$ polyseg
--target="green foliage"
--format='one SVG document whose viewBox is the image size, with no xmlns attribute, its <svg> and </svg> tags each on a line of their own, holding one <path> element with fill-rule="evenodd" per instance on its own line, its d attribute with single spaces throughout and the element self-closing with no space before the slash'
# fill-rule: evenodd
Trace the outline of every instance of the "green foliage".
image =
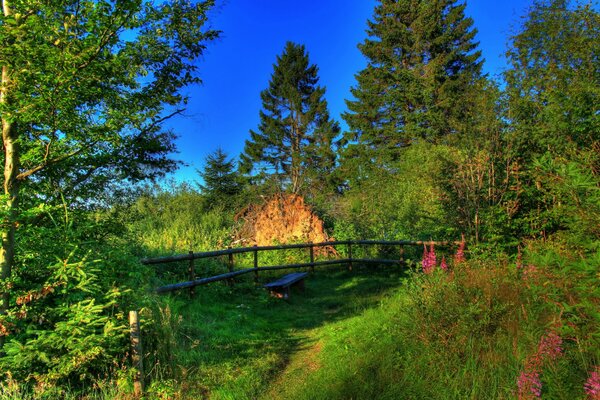
<svg viewBox="0 0 600 400">
<path fill-rule="evenodd" d="M 264 179 L 265 174 L 273 176 L 278 182 L 280 191 L 288 189 L 293 193 L 318 192 L 335 166 L 336 155 L 333 150 L 333 140 L 339 132 L 339 125 L 330 118 L 327 103 L 324 98 L 325 88 L 318 86 L 317 65 L 310 65 L 309 57 L 304 46 L 288 42 L 282 54 L 278 56 L 268 88 L 261 92 L 263 108 L 260 113 L 260 123 L 257 131 L 250 131 L 251 139 L 246 141 L 244 152 L 241 157 L 242 170 L 248 173 L 254 171 L 259 173 L 258 179 Z"/>
<path fill-rule="evenodd" d="M 572 148 L 587 149 L 600 139 L 600 117 L 597 106 L 600 101 L 600 61 L 596 55 L 600 52 L 600 15 L 589 2 L 558 0 L 534 1 L 534 3 L 520 29 L 511 39 L 512 43 L 507 55 L 512 67 L 506 73 L 507 90 L 511 123 L 513 127 L 512 140 L 515 145 L 512 151 L 527 161 L 548 151 L 553 155 L 560 155 Z"/>
<path fill-rule="evenodd" d="M 455 151 L 450 147 L 442 145 L 434 146 L 422 142 L 406 149 L 402 159 L 394 164 L 393 172 L 382 169 L 348 190 L 340 201 L 335 214 L 336 224 L 335 238 L 362 239 L 439 239 L 448 237 L 455 239 L 460 233 L 449 223 L 454 217 L 454 211 L 446 209 L 444 199 L 443 182 L 445 178 L 448 161 L 455 158 Z M 350 230 L 352 237 L 339 229 Z"/>
<path fill-rule="evenodd" d="M 351 130 L 346 136 L 350 141 L 345 158 L 347 163 L 355 164 L 353 174 L 369 176 L 370 165 L 386 166 L 398 158 L 403 148 L 415 141 L 425 140 L 434 143 L 451 134 L 466 132 L 465 121 L 470 119 L 475 106 L 471 100 L 473 87 L 480 77 L 481 63 L 474 39 L 473 21 L 464 15 L 465 5 L 452 0 L 420 1 L 385 1 L 378 2 L 367 32 L 369 36 L 359 47 L 368 60 L 368 66 L 357 75 L 357 86 L 351 90 L 355 100 L 347 100 L 349 111 L 343 115 Z"/>
<path fill-rule="evenodd" d="M 151 1 L 136 0 L 118 3 L 103 1 L 72 1 L 38 4 L 34 7 L 26 1 L 6 2 L 0 32 L 0 64 L 10 66 L 7 76 L 11 83 L 0 109 L 1 118 L 15 124 L 20 143 L 19 153 L 19 180 L 28 180 L 45 197 L 52 197 L 57 187 L 70 194 L 96 194 L 102 186 L 120 179 L 138 180 L 173 171 L 177 164 L 168 155 L 174 150 L 172 133 L 162 130 L 161 123 L 167 115 L 178 111 L 185 98 L 178 92 L 184 86 L 198 82 L 194 60 L 202 54 L 207 42 L 217 37 L 217 32 L 203 28 L 211 2 L 192 2 L 170 1 L 157 6 Z"/>
<path fill-rule="evenodd" d="M 9 328 L 0 365 L 2 371 L 7 371 L 25 387 L 33 387 L 38 396 L 53 398 L 65 396 L 101 380 L 120 369 L 128 347 L 126 314 L 129 309 L 137 307 L 142 301 L 144 282 L 150 275 L 142 272 L 136 258 L 119 248 L 127 242 L 116 238 L 115 226 L 90 213 L 70 213 L 57 218 L 61 214 L 53 210 L 43 221 L 20 232 L 19 242 L 23 247 L 12 279 L 13 305 L 6 316 L 0 318 L 0 323 Z"/>
<path fill-rule="evenodd" d="M 518 178 L 505 198 L 504 205 L 512 211 L 508 227 L 514 237 L 547 237 L 558 232 L 568 231 L 573 234 L 581 229 L 595 240 L 596 233 L 581 225 L 586 206 L 591 206 L 593 219 L 597 210 L 595 190 L 591 188 L 598 182 L 598 150 L 600 117 L 597 110 L 600 82 L 598 53 L 600 14 L 589 4 L 556 0 L 534 2 L 519 32 L 514 35 L 507 55 L 513 67 L 506 72 L 507 115 L 510 125 L 506 135 L 507 153 L 514 160 Z"/>
<path fill-rule="evenodd" d="M 207 203 L 208 199 L 194 190 L 187 184 L 172 184 L 170 188 L 162 188 L 158 186 L 148 187 L 129 210 L 131 221 L 129 228 L 138 243 L 144 248 L 142 253 L 184 253 L 190 250 L 199 251 L 204 251 L 222 248 L 229 243 L 232 233 L 234 210 Z"/>
<path fill-rule="evenodd" d="M 204 171 L 197 171 L 203 180 L 204 184 L 198 184 L 205 198 L 205 203 L 208 208 L 222 207 L 228 209 L 236 206 L 238 202 L 242 189 L 242 185 L 240 177 L 234 168 L 233 160 L 228 160 L 228 155 L 220 148 L 206 157 Z"/>
<path fill-rule="evenodd" d="M 598 224 L 600 220 L 600 179 L 592 173 L 586 163 L 561 159 L 554 159 L 547 153 L 534 161 L 531 175 L 535 179 L 538 189 L 538 197 L 544 206 L 537 213 L 536 217 L 544 221 L 544 225 L 556 232 L 556 237 L 564 240 L 569 247 L 581 249 L 589 253 L 600 250 L 600 228 Z"/>
</svg>

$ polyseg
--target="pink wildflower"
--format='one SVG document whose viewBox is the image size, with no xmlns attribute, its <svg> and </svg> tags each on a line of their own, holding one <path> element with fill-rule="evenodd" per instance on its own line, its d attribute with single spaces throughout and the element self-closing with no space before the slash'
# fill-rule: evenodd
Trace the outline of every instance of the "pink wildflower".
<svg viewBox="0 0 600 400">
<path fill-rule="evenodd" d="M 437 259 L 434 248 L 434 244 L 433 241 L 430 245 L 429 256 L 429 263 L 431 268 L 434 269 L 437 264 Z"/>
<path fill-rule="evenodd" d="M 589 377 L 584 385 L 584 389 L 589 399 L 594 400 L 600 400 L 600 367 L 597 366 L 590 374 Z"/>
<path fill-rule="evenodd" d="M 454 257 L 454 261 L 456 265 L 465 261 L 464 251 L 466 244 L 464 236 L 464 234 L 462 234 L 460 243 L 456 253 Z"/>
<path fill-rule="evenodd" d="M 553 361 L 562 355 L 562 338 L 554 332 L 550 332 L 541 337 L 538 349 L 538 354 L 545 360 L 549 360 Z"/>
<path fill-rule="evenodd" d="M 522 247 L 518 246 L 518 252 L 517 256 L 516 265 L 517 270 L 519 270 L 523 268 L 522 257 L 521 248 Z"/>
<path fill-rule="evenodd" d="M 434 261 L 432 265 L 432 259 L 430 251 L 428 251 L 427 247 L 424 243 L 424 248 L 422 264 L 422 268 L 424 273 L 426 274 L 430 274 L 435 266 L 435 253 L 433 256 Z"/>
<path fill-rule="evenodd" d="M 445 271 L 449 270 L 448 269 L 447 262 L 446 264 L 445 256 L 443 256 L 440 266 L 441 269 Z"/>
<path fill-rule="evenodd" d="M 529 265 L 525 267 L 522 267 L 522 278 L 525 282 L 529 282 L 534 281 L 538 278 L 539 274 L 539 272 L 535 265 Z"/>
<path fill-rule="evenodd" d="M 523 371 L 520 375 L 517 382 L 518 390 L 518 399 L 522 400 L 540 398 L 541 394 L 542 384 L 540 380 L 539 373 L 535 371 Z"/>
</svg>

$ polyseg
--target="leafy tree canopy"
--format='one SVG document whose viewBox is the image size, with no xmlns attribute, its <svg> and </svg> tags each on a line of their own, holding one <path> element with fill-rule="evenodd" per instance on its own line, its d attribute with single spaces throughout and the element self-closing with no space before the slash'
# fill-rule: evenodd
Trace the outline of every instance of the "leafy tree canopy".
<svg viewBox="0 0 600 400">
<path fill-rule="evenodd" d="M 158 2 L 147 0 L 107 1 L 103 0 L 23 1 L 2 0 L 2 14 L 0 18 L 0 64 L 2 71 L 0 86 L 0 117 L 2 125 L 4 188 L 0 258 L 0 278 L 5 281 L 11 277 L 15 256 L 16 226 L 23 213 L 19 208 L 42 202 L 47 204 L 60 197 L 86 202 L 94 193 L 102 192 L 108 183 L 124 179 L 135 181 L 158 176 L 174 169 L 177 163 L 169 157 L 174 148 L 173 134 L 162 129 L 161 122 L 180 111 L 187 101 L 180 91 L 183 86 L 199 82 L 195 61 L 203 52 L 207 43 L 219 34 L 205 28 L 207 12 L 213 1 L 170 0 Z M 0 318 L 9 306 L 8 291 L 2 285 L 3 294 L 0 300 Z"/>
</svg>

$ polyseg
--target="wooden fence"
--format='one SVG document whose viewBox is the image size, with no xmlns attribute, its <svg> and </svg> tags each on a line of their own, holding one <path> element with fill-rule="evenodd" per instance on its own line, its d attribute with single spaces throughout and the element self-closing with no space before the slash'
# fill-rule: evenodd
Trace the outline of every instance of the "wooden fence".
<svg viewBox="0 0 600 400">
<path fill-rule="evenodd" d="M 353 240 L 349 241 L 342 241 L 315 243 L 238 248 L 196 253 L 191 251 L 187 254 L 156 258 L 142 259 L 142 263 L 147 265 L 156 264 L 164 264 L 189 261 L 188 268 L 189 281 L 163 286 L 155 289 L 159 294 L 188 288 L 193 296 L 195 287 L 217 281 L 230 280 L 237 276 L 254 272 L 255 281 L 258 277 L 260 271 L 301 268 L 310 268 L 313 272 L 315 267 L 342 264 L 347 264 L 350 271 L 355 263 L 399 264 L 403 263 L 404 246 L 421 246 L 426 245 L 443 246 L 458 245 L 462 242 L 442 241 L 394 241 L 372 240 Z M 143 357 L 139 317 L 137 311 L 130 311 L 129 315 L 130 329 L 131 353 L 132 363 L 136 372 L 134 379 L 134 398 L 141 398 L 143 394 L 144 384 Z M 308 249 L 309 262 L 283 265 L 265 266 L 259 266 L 259 252 L 290 249 Z M 400 259 L 376 259 L 354 258 L 352 246 L 364 246 L 374 245 L 393 246 L 399 246 Z M 227 256 L 228 273 L 197 279 L 195 273 L 195 259 Z M 330 247 L 335 248 L 335 246 L 347 246 L 347 257 L 330 260 L 315 261 L 315 248 Z M 253 253 L 253 266 L 234 271 L 234 254 Z"/>
<path fill-rule="evenodd" d="M 451 241 L 394 241 L 372 240 L 348 240 L 317 243 L 310 243 L 283 245 L 245 247 L 195 253 L 191 251 L 187 254 L 164 257 L 144 259 L 140 262 L 147 265 L 172 263 L 184 261 L 189 261 L 188 272 L 188 281 L 168 285 L 157 288 L 155 292 L 162 293 L 185 289 L 189 289 L 192 295 L 195 287 L 217 281 L 230 280 L 235 277 L 254 272 L 254 278 L 258 280 L 259 272 L 284 269 L 310 268 L 313 272 L 315 267 L 344 264 L 351 270 L 354 263 L 400 264 L 404 262 L 402 258 L 404 251 L 404 246 L 421 246 L 425 245 L 444 246 L 459 245 L 461 242 Z M 290 249 L 309 249 L 309 262 L 283 265 L 259 266 L 259 252 L 279 250 L 287 250 Z M 372 245 L 395 246 L 399 247 L 400 259 L 381 259 L 353 258 L 352 246 L 372 246 Z M 213 276 L 201 278 L 196 277 L 194 260 L 205 258 L 221 257 L 228 256 L 228 272 Z M 315 261 L 315 248 L 330 247 L 334 248 L 338 246 L 347 246 L 347 257 L 330 260 Z M 234 254 L 253 253 L 253 266 L 234 271 Z"/>
</svg>

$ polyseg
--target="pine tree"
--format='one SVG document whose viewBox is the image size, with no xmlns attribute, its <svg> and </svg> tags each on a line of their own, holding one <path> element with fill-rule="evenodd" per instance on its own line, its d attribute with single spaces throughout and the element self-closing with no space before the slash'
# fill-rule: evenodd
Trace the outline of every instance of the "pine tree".
<svg viewBox="0 0 600 400">
<path fill-rule="evenodd" d="M 216 205 L 221 205 L 227 207 L 235 204 L 235 198 L 241 191 L 241 186 L 234 165 L 234 161 L 228 159 L 228 156 L 220 147 L 206 157 L 206 163 L 203 171 L 198 171 L 199 175 L 203 178 L 204 184 L 199 184 L 200 187 L 207 200 L 208 207 L 211 208 Z"/>
<path fill-rule="evenodd" d="M 278 56 L 268 88 L 261 93 L 263 108 L 260 112 L 260 123 L 257 131 L 250 131 L 251 139 L 246 141 L 245 148 L 241 158 L 241 165 L 244 172 L 249 173 L 256 172 L 279 179 L 280 190 L 288 190 L 293 193 L 300 193 L 307 190 L 311 184 L 327 175 L 315 176 L 332 171 L 335 165 L 335 154 L 332 148 L 334 138 L 339 134 L 339 125 L 329 117 L 327 102 L 323 97 L 326 89 L 318 85 L 318 69 L 316 65 L 311 65 L 304 45 L 288 42 L 282 54 Z"/>
<path fill-rule="evenodd" d="M 460 4 L 455 0 L 381 0 L 375 9 L 373 21 L 368 22 L 368 38 L 358 47 L 368 60 L 368 66 L 356 75 L 357 85 L 351 91 L 355 100 L 346 100 L 349 111 L 342 116 L 351 128 L 346 138 L 351 144 L 347 152 L 347 158 L 361 157 L 377 165 L 383 165 L 397 159 L 401 149 L 416 140 L 424 140 L 437 144 L 450 135 L 465 132 L 465 122 L 474 106 L 471 102 L 469 93 L 481 76 L 480 52 L 474 39 L 476 31 L 472 27 L 473 21 L 464 15 L 465 3 Z"/>
</svg>

